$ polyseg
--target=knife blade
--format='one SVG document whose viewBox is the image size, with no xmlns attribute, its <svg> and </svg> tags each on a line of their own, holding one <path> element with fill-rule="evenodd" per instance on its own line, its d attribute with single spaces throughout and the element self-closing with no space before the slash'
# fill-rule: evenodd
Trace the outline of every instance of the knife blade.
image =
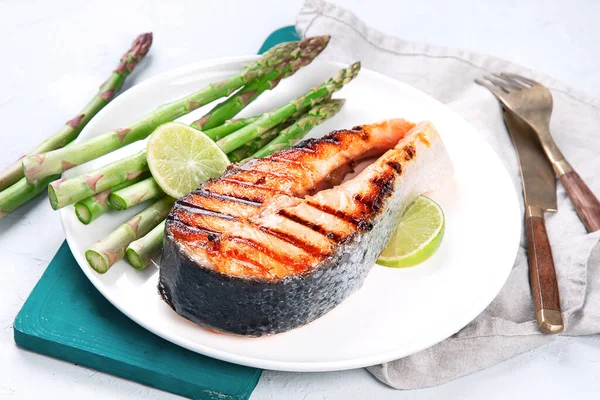
<svg viewBox="0 0 600 400">
<path fill-rule="evenodd" d="M 510 111 L 505 110 L 504 119 L 517 153 L 520 167 L 525 206 L 525 223 L 528 245 L 528 258 L 530 277 L 530 282 L 538 326 L 543 333 L 558 333 L 564 331 L 564 324 L 560 304 L 560 298 L 552 253 L 545 225 L 545 218 L 544 213 L 548 211 L 557 211 L 556 180 L 553 168 L 546 156 L 534 130 L 519 117 Z"/>
<path fill-rule="evenodd" d="M 525 201 L 530 207 L 538 207 L 546 211 L 557 211 L 556 179 L 552 165 L 546 157 L 538 138 L 532 128 L 512 112 L 509 111 L 504 113 L 504 118 L 518 155 L 522 179 L 522 184 Z"/>
</svg>

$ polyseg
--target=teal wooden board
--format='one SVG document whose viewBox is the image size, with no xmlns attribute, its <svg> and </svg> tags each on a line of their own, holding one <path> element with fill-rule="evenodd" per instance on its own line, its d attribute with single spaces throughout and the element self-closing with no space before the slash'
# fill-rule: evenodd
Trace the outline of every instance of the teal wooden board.
<svg viewBox="0 0 600 400">
<path fill-rule="evenodd" d="M 82 272 L 65 241 L 21 309 L 14 322 L 14 337 L 17 344 L 24 348 L 112 374 L 190 398 L 201 399 L 248 399 L 258 381 L 262 370 L 228 363 L 200 355 L 170 343 L 139 326 L 115 308 L 99 293 Z"/>
<path fill-rule="evenodd" d="M 66 242 L 64 242 L 29 296 L 16 318 L 13 325 L 15 342 L 23 348 L 95 369 L 186 397 L 197 399 L 248 399 L 260 378 L 261 370 L 237 365 L 206 357 L 182 348 L 162 339 L 141 327 L 120 312 L 98 292 L 85 276 L 76 262 Z M 269 36 L 261 48 L 260 53 L 283 41 L 297 40 L 295 29 L 290 26 L 278 30 Z"/>
</svg>

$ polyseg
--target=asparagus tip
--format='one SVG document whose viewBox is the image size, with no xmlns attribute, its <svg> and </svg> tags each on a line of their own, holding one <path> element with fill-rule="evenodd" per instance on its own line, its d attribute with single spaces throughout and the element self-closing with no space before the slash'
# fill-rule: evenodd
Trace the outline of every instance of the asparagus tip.
<svg viewBox="0 0 600 400">
<path fill-rule="evenodd" d="M 309 37 L 302 40 L 298 43 L 298 47 L 303 49 L 311 47 L 313 48 L 317 48 L 321 50 L 325 48 L 328 44 L 331 38 L 331 35 L 320 35 L 322 36 Z"/>
<path fill-rule="evenodd" d="M 144 53 L 140 55 L 143 57 L 148 51 L 153 42 L 153 33 L 151 32 L 147 32 L 139 35 L 134 41 L 132 45 L 132 48 L 135 52 L 135 50 L 138 46 L 140 47 L 140 51 Z"/>
<path fill-rule="evenodd" d="M 121 65 L 115 70 L 123 74 L 127 73 L 131 73 L 137 64 L 148 52 L 152 44 L 153 40 L 153 35 L 150 31 L 139 35 L 134 41 L 130 49 L 123 55 L 121 59 Z"/>
</svg>

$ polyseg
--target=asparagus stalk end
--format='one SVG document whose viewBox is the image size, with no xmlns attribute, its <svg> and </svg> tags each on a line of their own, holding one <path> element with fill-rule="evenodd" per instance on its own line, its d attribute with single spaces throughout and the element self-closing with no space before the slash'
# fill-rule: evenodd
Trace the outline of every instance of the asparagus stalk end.
<svg viewBox="0 0 600 400">
<path fill-rule="evenodd" d="M 89 249 L 85 252 L 85 256 L 88 263 L 95 271 L 101 274 L 105 273 L 109 268 L 112 264 L 108 256 L 93 249 Z M 116 262 L 118 256 L 117 254 L 114 258 Z"/>
<path fill-rule="evenodd" d="M 175 200 L 167 196 L 165 196 L 120 226 L 103 239 L 97 242 L 89 249 L 85 253 L 86 259 L 91 267 L 99 273 L 104 273 L 116 262 L 125 256 L 125 251 L 129 244 L 139 238 L 144 236 L 149 232 L 166 217 Z"/>
<path fill-rule="evenodd" d="M 74 207 L 76 215 L 80 222 L 81 222 L 86 225 L 90 224 L 93 220 L 92 216 L 92 212 L 88 206 L 87 204 L 82 201 L 83 202 L 78 202 L 74 204 Z"/>
<path fill-rule="evenodd" d="M 156 255 L 158 255 L 162 247 L 165 227 L 165 222 L 164 220 L 159 224 L 146 235 L 143 237 L 131 243 L 126 250 L 126 258 L 129 264 L 138 269 L 144 269 Z"/>
<path fill-rule="evenodd" d="M 150 177 L 135 184 L 122 189 L 116 190 L 111 193 L 108 198 L 108 203 L 110 207 L 116 210 L 125 210 L 148 200 L 164 195 L 163 191 L 152 177 Z"/>
<path fill-rule="evenodd" d="M 140 256 L 136 251 L 129 247 L 126 250 L 126 254 L 125 256 L 128 263 L 132 266 L 137 269 L 142 269 L 146 266 L 143 262 Z"/>
</svg>

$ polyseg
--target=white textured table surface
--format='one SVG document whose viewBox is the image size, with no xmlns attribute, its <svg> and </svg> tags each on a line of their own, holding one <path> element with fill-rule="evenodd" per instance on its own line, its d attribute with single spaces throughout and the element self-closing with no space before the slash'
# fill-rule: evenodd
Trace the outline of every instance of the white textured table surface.
<svg viewBox="0 0 600 400">
<path fill-rule="evenodd" d="M 135 35 L 150 29 L 156 36 L 150 55 L 127 83 L 127 87 L 166 70 L 192 62 L 221 56 L 253 54 L 269 33 L 282 26 L 292 24 L 301 2 L 276 0 L 232 1 L 94 1 L 80 2 L 61 0 L 46 2 L 0 0 L 0 117 L 3 127 L 0 131 L 0 168 L 22 154 L 72 116 L 88 99 Z M 600 15 L 600 3 L 596 0 L 566 2 L 535 0 L 510 1 L 372 0 L 336 0 L 382 31 L 410 40 L 460 48 L 496 55 L 547 73 L 591 95 L 600 96 L 600 53 L 597 49 L 600 33 L 595 16 Z M 0 399 L 94 399 L 99 398 L 144 399 L 175 398 L 169 394 L 91 370 L 18 349 L 13 342 L 12 321 L 64 238 L 57 213 L 52 213 L 45 198 L 40 198 L 0 221 Z M 481 372 L 438 387 L 419 391 L 399 392 L 380 384 L 364 370 L 306 374 L 265 372 L 251 399 L 434 399 L 566 398 L 597 399 L 600 388 L 600 335 L 582 338 L 559 338 L 547 345 Z"/>
</svg>

